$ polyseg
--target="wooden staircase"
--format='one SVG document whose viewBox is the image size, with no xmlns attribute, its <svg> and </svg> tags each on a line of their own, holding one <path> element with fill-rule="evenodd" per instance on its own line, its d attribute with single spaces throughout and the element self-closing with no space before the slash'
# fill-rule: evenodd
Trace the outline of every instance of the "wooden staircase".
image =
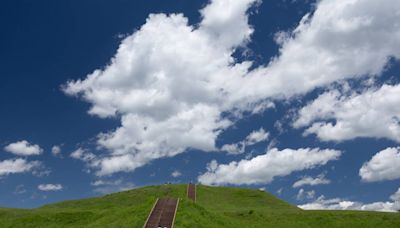
<svg viewBox="0 0 400 228">
<path fill-rule="evenodd" d="M 179 202 L 179 199 L 171 198 L 164 198 L 160 199 L 157 199 L 155 204 L 154 204 L 153 208 L 148 217 L 144 226 L 144 228 L 156 228 L 160 227 L 165 228 L 173 228 L 175 217 Z"/>
<path fill-rule="evenodd" d="M 187 191 L 187 197 L 193 201 L 194 202 L 196 202 L 196 185 L 194 184 L 188 184 Z"/>
</svg>

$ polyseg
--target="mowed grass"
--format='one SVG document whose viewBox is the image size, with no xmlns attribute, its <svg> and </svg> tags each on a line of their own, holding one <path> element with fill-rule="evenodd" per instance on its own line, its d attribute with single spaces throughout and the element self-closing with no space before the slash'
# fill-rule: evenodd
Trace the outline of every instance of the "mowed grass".
<svg viewBox="0 0 400 228">
<path fill-rule="evenodd" d="M 237 188 L 217 187 L 199 186 L 197 190 L 197 203 L 184 202 L 185 210 L 178 211 L 176 223 L 176 227 L 280 227 L 364 227 L 400 227 L 400 213 L 364 212 L 366 211 L 305 211 L 276 198 L 272 195 L 263 191 Z"/>
<path fill-rule="evenodd" d="M 164 186 L 151 186 L 112 194 L 101 197 L 79 200 L 68 201 L 44 206 L 40 208 L 30 210 L 12 209 L 0 209 L 0 227 L 142 227 L 157 197 L 184 197 L 185 185 L 166 185 Z"/>
<path fill-rule="evenodd" d="M 400 213 L 363 212 L 355 211 L 304 211 L 277 198 L 268 193 L 256 190 L 236 188 L 197 186 L 197 202 L 194 203 L 186 199 L 186 185 L 164 185 L 160 186 L 151 186 L 89 199 L 69 201 L 49 205 L 39 208 L 30 210 L 20 209 L 0 209 L 0 227 L 142 227 L 157 197 L 174 197 L 181 198 L 174 227 L 302 227 L 400 227 Z"/>
</svg>

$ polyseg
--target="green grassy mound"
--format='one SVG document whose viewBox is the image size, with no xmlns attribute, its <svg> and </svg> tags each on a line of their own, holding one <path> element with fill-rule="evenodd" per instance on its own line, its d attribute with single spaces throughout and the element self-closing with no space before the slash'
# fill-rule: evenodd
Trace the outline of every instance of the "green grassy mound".
<svg viewBox="0 0 400 228">
<path fill-rule="evenodd" d="M 236 188 L 197 186 L 197 204 L 186 199 L 186 185 L 165 185 L 161 186 L 151 186 L 108 195 L 102 197 L 70 201 L 53 204 L 30 210 L 20 209 L 0 209 L 0 227 L 142 227 L 157 197 L 181 197 L 174 227 L 297 227 L 400 227 L 400 213 L 361 212 L 353 211 L 304 211 L 262 191 Z"/>
</svg>

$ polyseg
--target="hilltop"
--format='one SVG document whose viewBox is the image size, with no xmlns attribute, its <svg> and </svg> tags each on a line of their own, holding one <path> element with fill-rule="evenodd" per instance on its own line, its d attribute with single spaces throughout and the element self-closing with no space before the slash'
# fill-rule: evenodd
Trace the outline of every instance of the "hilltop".
<svg viewBox="0 0 400 228">
<path fill-rule="evenodd" d="M 67 201 L 48 205 L 34 209 L 12 209 L 4 208 L 0 209 L 0 227 L 129 227 L 142 227 L 156 199 L 160 197 L 172 197 L 181 198 L 177 213 L 174 227 L 303 227 L 400 227 L 400 213 L 367 212 L 355 211 L 304 211 L 277 198 L 267 192 L 250 189 L 223 187 L 212 187 L 199 185 L 197 189 L 197 199 L 196 204 L 186 198 L 186 185 L 161 185 L 159 186 L 150 186 L 88 199 Z"/>
</svg>

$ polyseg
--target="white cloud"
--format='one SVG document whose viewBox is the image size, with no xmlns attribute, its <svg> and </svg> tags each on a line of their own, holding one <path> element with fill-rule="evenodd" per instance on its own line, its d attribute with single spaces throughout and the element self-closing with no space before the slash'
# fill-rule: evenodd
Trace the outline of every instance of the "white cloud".
<svg viewBox="0 0 400 228">
<path fill-rule="evenodd" d="M 262 2 L 258 0 L 211 0 L 210 4 L 200 11 L 203 18 L 200 24 L 199 30 L 210 37 L 210 39 L 218 45 L 226 46 L 228 48 L 237 46 L 248 40 L 253 32 L 253 29 L 248 24 L 248 17 L 246 12 L 250 6 L 256 2 Z"/>
<path fill-rule="evenodd" d="M 247 145 L 251 145 L 267 140 L 269 136 L 269 133 L 267 132 L 262 128 L 259 129 L 259 130 L 251 132 L 246 138 L 245 143 Z"/>
<path fill-rule="evenodd" d="M 109 182 L 106 182 L 102 180 L 97 180 L 91 183 L 92 186 L 99 186 L 107 184 Z"/>
<path fill-rule="evenodd" d="M 116 116 L 121 118 L 121 126 L 114 131 L 98 135 L 98 144 L 111 152 L 101 157 L 98 163 L 99 175 L 105 175 L 123 171 L 131 171 L 155 159 L 174 156 L 190 148 L 206 151 L 216 151 L 215 142 L 220 133 L 234 123 L 220 115 L 234 110 L 235 117 L 239 118 L 242 112 L 258 110 L 267 99 L 287 97 L 307 92 L 317 87 L 326 85 L 338 80 L 367 75 L 376 75 L 381 72 L 390 56 L 400 57 L 400 36 L 398 26 L 399 16 L 396 10 L 400 5 L 398 0 L 385 0 L 378 2 L 365 0 L 319 1 L 313 16 L 306 16 L 294 31 L 280 40 L 280 54 L 266 66 L 260 66 L 252 71 L 248 70 L 253 63 L 249 61 L 237 62 L 232 56 L 237 47 L 245 45 L 249 40 L 254 29 L 248 23 L 248 10 L 257 0 L 213 0 L 201 11 L 202 21 L 195 26 L 188 25 L 188 19 L 181 14 L 151 14 L 142 27 L 122 41 L 115 55 L 107 66 L 99 68 L 82 80 L 70 81 L 63 87 L 66 94 L 78 96 L 93 105 L 88 113 L 104 118 Z"/>
<path fill-rule="evenodd" d="M 247 146 L 248 146 L 256 144 L 263 141 L 267 140 L 269 136 L 269 133 L 267 132 L 262 128 L 258 130 L 252 131 L 245 139 L 239 142 L 231 144 L 226 144 L 222 146 L 220 150 L 223 151 L 227 152 L 230 154 L 240 154 L 245 152 L 246 145 Z"/>
<path fill-rule="evenodd" d="M 28 161 L 25 159 L 17 158 L 19 159 L 13 159 L 0 161 L 0 177 L 6 175 L 18 173 L 22 173 L 30 171 L 32 171 L 36 168 L 40 167 L 41 163 L 37 161 Z"/>
<path fill-rule="evenodd" d="M 93 161 L 96 157 L 93 153 L 89 152 L 86 150 L 82 148 L 78 148 L 77 150 L 73 151 L 70 155 L 70 157 L 87 162 Z"/>
<path fill-rule="evenodd" d="M 62 156 L 61 153 L 61 147 L 57 145 L 54 145 L 51 150 L 52 155 L 56 157 Z"/>
<path fill-rule="evenodd" d="M 399 211 L 400 211 L 400 187 L 394 194 L 390 196 L 390 199 L 394 201 L 393 209 Z"/>
<path fill-rule="evenodd" d="M 134 156 L 130 154 L 126 154 L 124 155 L 117 155 L 109 157 L 104 158 L 100 160 L 95 160 L 94 163 L 95 168 L 96 166 L 100 166 L 100 170 L 96 173 L 99 176 L 109 175 L 113 173 L 119 172 L 130 171 L 136 168 L 145 164 L 144 162 L 135 160 Z"/>
<path fill-rule="evenodd" d="M 392 195 L 391 195 L 390 199 L 394 201 L 400 201 L 400 188 Z"/>
<path fill-rule="evenodd" d="M 180 171 L 176 170 L 175 171 L 171 173 L 171 176 L 175 178 L 176 178 L 182 175 Z"/>
<path fill-rule="evenodd" d="M 297 196 L 296 194 L 296 199 L 299 200 L 309 199 L 313 199 L 315 198 L 315 194 L 316 194 L 314 190 L 309 191 L 305 191 L 302 187 L 301 189 L 299 189 Z"/>
<path fill-rule="evenodd" d="M 396 196 L 397 192 L 391 196 L 392 201 L 383 202 L 363 203 L 354 201 L 350 201 L 340 198 L 326 199 L 323 195 L 318 198 L 314 201 L 310 203 L 299 205 L 300 208 L 306 210 L 355 210 L 372 211 L 376 211 L 395 212 L 400 209 L 400 201 Z"/>
<path fill-rule="evenodd" d="M 36 155 L 40 155 L 43 151 L 43 150 L 39 145 L 31 144 L 27 141 L 26 140 L 22 140 L 14 143 L 12 143 L 4 147 L 4 150 L 8 152 L 12 153 L 16 155 L 25 156 Z"/>
<path fill-rule="evenodd" d="M 240 154 L 245 152 L 245 144 L 242 142 L 237 142 L 239 143 L 227 144 L 223 145 L 220 150 L 223 151 L 227 152 L 229 154 Z"/>
<path fill-rule="evenodd" d="M 130 190 L 136 186 L 132 183 L 128 181 L 124 181 L 123 179 L 117 179 L 115 180 L 95 180 L 97 181 L 91 183 L 92 186 L 96 186 L 95 187 L 93 191 L 102 194 L 107 194 L 115 192 Z"/>
<path fill-rule="evenodd" d="M 206 184 L 213 184 L 217 185 L 226 184 L 264 184 L 269 183 L 277 176 L 286 176 L 293 172 L 307 169 L 311 169 L 325 164 L 331 160 L 336 160 L 340 157 L 341 152 L 336 150 L 313 148 L 315 149 L 306 148 L 296 149 L 285 149 L 281 151 L 275 148 L 268 151 L 263 155 L 257 156 L 249 160 L 242 160 L 238 162 L 234 161 L 228 164 L 219 164 L 215 161 L 212 161 L 207 167 L 207 172 L 198 177 L 199 182 Z"/>
<path fill-rule="evenodd" d="M 363 181 L 370 182 L 400 179 L 400 147 L 392 148 L 387 148 L 379 152 L 372 157 L 371 160 L 363 164 L 359 171 L 359 175 L 360 175 Z"/>
<path fill-rule="evenodd" d="M 145 24 L 137 32 L 123 40 L 111 64 L 103 70 L 96 70 L 85 79 L 67 83 L 64 90 L 67 94 L 80 96 L 93 104 L 90 113 L 102 117 L 121 115 L 121 127 L 112 132 L 99 135 L 98 144 L 112 152 L 99 162 L 99 176 L 122 171 L 131 171 L 154 159 L 179 154 L 189 148 L 211 151 L 216 150 L 215 141 L 220 132 L 231 124 L 229 120 L 220 118 L 220 114 L 225 105 L 224 98 L 226 93 L 221 85 L 235 75 L 243 75 L 250 65 L 248 63 L 236 64 L 231 56 L 234 46 L 242 45 L 248 38 L 252 30 L 247 24 L 246 11 L 254 0 L 224 1 L 214 1 L 202 11 L 203 19 L 199 29 L 188 25 L 187 19 L 181 14 L 163 15 L 165 14 L 150 15 Z M 230 7 L 224 7 L 224 13 L 214 13 L 228 2 Z M 227 34 L 216 29 L 234 25 L 233 28 L 226 30 Z"/>
<path fill-rule="evenodd" d="M 39 186 L 38 184 L 38 189 L 42 191 L 61 191 L 63 188 L 64 187 L 60 184 L 40 184 Z"/>
<path fill-rule="evenodd" d="M 267 67 L 261 67 L 249 73 L 245 80 L 239 83 L 236 95 L 238 99 L 250 101 L 255 99 L 276 96 L 288 97 L 295 94 L 301 94 L 317 87 L 327 85 L 335 81 L 368 75 L 380 75 L 390 57 L 400 58 L 400 36 L 398 7 L 400 9 L 400 2 L 396 0 L 373 1 L 365 0 L 345 0 L 341 1 L 331 0 L 322 0 L 317 3 L 314 13 L 306 15 L 294 31 L 285 35 L 281 42 L 280 55 L 271 61 Z"/>
<path fill-rule="evenodd" d="M 330 140 L 339 141 L 363 137 L 387 138 L 400 143 L 400 85 L 384 85 L 378 89 L 370 89 L 365 91 L 360 94 L 353 94 L 349 96 L 341 95 L 339 91 L 335 90 L 325 93 L 299 111 L 299 117 L 294 123 L 294 127 L 303 127 L 312 124 L 305 132 L 305 134 L 316 134 L 321 140 Z M 330 122 L 334 119 L 335 123 Z"/>
<path fill-rule="evenodd" d="M 331 182 L 330 180 L 326 179 L 324 174 L 320 174 L 315 178 L 309 176 L 305 176 L 303 177 L 299 180 L 294 183 L 292 187 L 295 188 L 297 188 L 306 185 L 314 186 L 317 185 L 323 185 L 330 184 Z"/>
</svg>

